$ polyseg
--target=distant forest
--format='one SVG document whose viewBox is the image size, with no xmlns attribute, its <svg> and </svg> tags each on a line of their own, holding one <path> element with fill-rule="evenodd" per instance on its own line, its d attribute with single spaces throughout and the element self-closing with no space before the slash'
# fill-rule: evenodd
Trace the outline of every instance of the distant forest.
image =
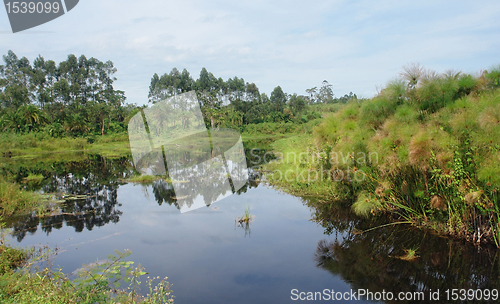
<svg viewBox="0 0 500 304">
<path fill-rule="evenodd" d="M 195 90 L 200 101 L 207 126 L 214 127 L 222 126 L 227 127 L 237 127 L 242 125 L 255 124 L 266 122 L 285 122 L 304 123 L 311 119 L 318 118 L 318 113 L 307 110 L 307 105 L 317 103 L 345 103 L 350 100 L 358 98 L 355 94 L 351 93 L 340 98 L 335 98 L 331 85 L 325 80 L 320 88 L 315 87 L 305 91 L 309 95 L 286 94 L 280 86 L 275 87 L 270 96 L 260 92 L 256 84 L 247 82 L 243 78 L 233 77 L 224 82 L 223 78 L 218 78 L 202 67 L 199 78 L 195 80 L 185 68 L 181 73 L 174 67 L 171 72 L 162 75 L 154 74 L 151 80 L 149 95 L 149 102 L 155 103 L 167 97 Z"/>
<path fill-rule="evenodd" d="M 25 57 L 20 58 L 12 51 L 3 56 L 4 65 L 0 65 L 0 131 L 5 132 L 13 132 L 22 134 L 32 132 L 42 132 L 51 137 L 83 137 L 126 132 L 128 120 L 143 107 L 126 103 L 125 92 L 113 88 L 116 70 L 112 61 L 104 62 L 92 57 L 69 55 L 66 60 L 59 63 L 44 59 L 40 54 L 32 63 Z M 161 76 L 154 74 L 151 80 L 149 95 L 149 102 L 154 103 L 171 96 L 195 90 L 201 105 L 207 127 L 232 127 L 241 129 L 244 125 L 268 122 L 282 122 L 303 123 L 320 116 L 318 112 L 308 109 L 308 105 L 318 103 L 343 103 L 358 97 L 352 93 L 335 99 L 331 84 L 324 80 L 321 86 L 306 90 L 307 95 L 287 94 L 278 85 L 269 96 L 260 92 L 256 85 L 236 76 L 225 81 L 215 76 L 203 68 L 198 79 L 194 80 L 186 68 L 181 72 L 175 68 Z"/>
</svg>

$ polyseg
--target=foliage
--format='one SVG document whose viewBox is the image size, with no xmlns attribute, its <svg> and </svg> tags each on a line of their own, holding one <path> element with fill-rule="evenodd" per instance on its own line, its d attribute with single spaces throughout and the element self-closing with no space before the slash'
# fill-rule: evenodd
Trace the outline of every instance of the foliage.
<svg viewBox="0 0 500 304">
<path fill-rule="evenodd" d="M 166 177 L 157 176 L 149 175 L 138 175 L 140 176 L 135 176 L 128 179 L 127 181 L 134 183 L 141 183 L 148 184 L 160 179 L 166 180 L 168 182 L 171 180 Z"/>
<path fill-rule="evenodd" d="M 499 88 L 500 86 L 500 65 L 493 67 L 490 71 L 485 73 L 485 77 L 489 85 L 493 88 Z"/>
<path fill-rule="evenodd" d="M 314 138 L 297 147 L 296 138 L 285 138 L 279 147 L 286 147 L 283 151 L 308 154 L 308 163 L 293 163 L 285 161 L 267 166 L 276 172 L 290 172 L 288 182 L 281 181 L 276 173 L 270 176 L 271 182 L 294 193 L 311 194 L 317 193 L 338 202 L 349 202 L 356 213 L 368 217 L 375 217 L 381 214 L 390 214 L 394 220 L 409 222 L 476 243 L 494 243 L 500 245 L 500 220 L 498 191 L 500 187 L 499 154 L 500 148 L 494 139 L 500 137 L 500 92 L 494 87 L 495 70 L 477 77 L 459 72 L 448 71 L 441 75 L 417 65 L 413 65 L 405 68 L 401 79 L 393 80 L 373 99 L 360 102 L 353 100 L 338 108 L 333 109 L 314 130 Z M 323 177 L 301 182 L 301 169 L 311 176 Z"/>
<path fill-rule="evenodd" d="M 84 136 L 90 133 L 103 135 L 106 131 L 117 132 L 123 132 L 125 128 L 124 121 L 135 106 L 131 105 L 124 106 L 125 97 L 124 92 L 113 89 L 114 76 L 116 69 L 111 61 L 102 62 L 94 58 L 86 58 L 83 54 L 78 58 L 72 54 L 64 61 L 57 64 L 51 60 L 46 60 L 41 56 L 37 57 L 32 63 L 24 56 L 20 60 L 14 52 L 10 51 L 3 57 L 5 65 L 0 65 L 0 128 L 4 131 L 12 131 L 23 134 L 31 132 L 42 132 L 52 137 L 60 137 L 64 134 L 70 136 Z"/>
<path fill-rule="evenodd" d="M 225 81 L 221 78 L 217 78 L 203 67 L 199 78 L 195 80 L 185 68 L 181 74 L 176 67 L 170 73 L 166 73 L 161 76 L 154 74 L 151 80 L 149 95 L 149 102 L 155 103 L 169 97 L 195 90 L 200 103 L 206 126 L 210 128 L 230 128 L 242 130 L 249 124 L 293 122 L 301 124 L 316 118 L 316 114 L 309 112 L 307 107 L 308 97 L 285 93 L 280 86 L 276 86 L 269 97 L 264 93 L 260 94 L 259 90 L 255 84 L 246 82 L 242 78 L 234 77 Z M 333 93 L 331 89 L 326 94 L 333 99 Z"/>
<path fill-rule="evenodd" d="M 25 250 L 14 249 L 3 245 L 0 249 L 10 255 L 1 255 L 0 266 L 4 267 L 8 263 L 13 264 L 20 260 L 27 265 L 14 272 L 11 268 L 0 268 L 5 271 L 0 273 L 2 280 L 0 284 L 0 298 L 3 303 L 102 303 L 174 303 L 169 284 L 165 278 L 155 284 L 155 280 L 160 278 L 147 278 L 149 294 L 142 296 L 138 292 L 142 277 L 147 274 L 141 266 L 133 267 L 134 262 L 123 260 L 132 253 L 128 250 L 122 252 L 115 250 L 116 255 L 108 256 L 109 262 L 85 265 L 77 272 L 77 278 L 72 281 L 60 269 L 54 270 L 50 268 L 39 269 L 30 267 L 39 261 L 50 258 L 50 251 L 35 256 L 26 254 Z M 122 283 L 128 283 L 127 289 L 119 289 Z"/>
<path fill-rule="evenodd" d="M 244 215 L 240 217 L 237 218 L 237 222 L 241 224 L 244 223 L 249 224 L 253 218 L 253 217 L 250 213 L 250 207 L 248 206 L 246 206 L 244 211 Z"/>
<path fill-rule="evenodd" d="M 0 177 L 0 216 L 10 216 L 14 214 L 18 214 L 24 212 L 30 211 L 37 208 L 41 201 L 41 196 L 35 193 L 30 192 L 20 189 L 20 186 L 14 183 L 8 182 L 4 177 Z"/>
<path fill-rule="evenodd" d="M 4 227 L 3 219 L 0 215 L 0 277 L 9 274 L 13 273 L 16 269 L 24 265 L 27 259 L 31 257 L 33 251 L 24 249 L 14 248 L 8 245 L 5 237 L 8 232 Z"/>
</svg>

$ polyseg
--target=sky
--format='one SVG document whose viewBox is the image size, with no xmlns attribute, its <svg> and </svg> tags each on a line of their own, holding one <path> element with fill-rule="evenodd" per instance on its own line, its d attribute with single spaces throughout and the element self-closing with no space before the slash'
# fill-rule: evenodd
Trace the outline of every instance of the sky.
<svg viewBox="0 0 500 304">
<path fill-rule="evenodd" d="M 39 55 L 57 62 L 65 60 L 69 54 L 96 58 L 102 61 L 111 60 L 117 69 L 115 89 L 124 90 L 128 102 L 141 105 L 147 102 L 150 81 L 154 73 L 168 73 L 175 67 L 180 71 L 186 68 L 196 80 L 202 67 L 225 80 L 236 76 L 257 85 L 262 93 L 269 94 L 278 84 L 286 93 L 307 95 L 305 89 L 320 87 L 323 80 L 329 81 L 337 98 L 352 91 L 360 97 L 371 98 L 388 82 L 397 77 L 403 66 L 418 63 L 428 69 L 443 72 L 449 69 L 471 73 L 476 73 L 500 64 L 500 1 L 371 1 L 352 1 L 242 0 L 237 1 L 169 0 L 81 0 L 76 7 L 59 18 L 23 32 L 12 33 L 6 10 L 0 9 L 0 54 L 5 55 L 10 49 L 20 57 L 25 56 L 32 62 Z"/>
</svg>

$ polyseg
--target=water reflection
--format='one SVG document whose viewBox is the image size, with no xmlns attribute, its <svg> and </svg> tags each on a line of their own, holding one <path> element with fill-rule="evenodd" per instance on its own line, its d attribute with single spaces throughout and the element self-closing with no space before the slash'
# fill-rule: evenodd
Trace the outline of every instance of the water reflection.
<svg viewBox="0 0 500 304">
<path fill-rule="evenodd" d="M 13 235 L 20 243 L 28 233 L 33 234 L 39 229 L 48 235 L 55 229 L 59 229 L 65 226 L 74 227 L 76 233 L 85 229 L 90 230 L 111 223 L 118 223 L 122 214 L 117 196 L 117 192 L 120 186 L 127 183 L 127 179 L 138 174 L 132 163 L 131 157 L 111 158 L 106 158 L 99 155 L 69 155 L 60 154 L 59 161 L 45 162 L 39 159 L 17 161 L 13 159 L 2 163 L 1 172 L 6 175 L 15 176 L 18 183 L 28 190 L 54 194 L 56 198 L 66 200 L 62 204 L 25 215 L 5 219 L 7 227 L 11 228 Z M 159 205 L 166 204 L 175 206 L 180 211 L 188 209 L 198 203 L 200 207 L 209 207 L 224 192 L 213 192 L 207 191 L 207 187 L 201 187 L 193 183 L 180 183 L 177 188 L 182 187 L 186 191 L 190 191 L 193 195 L 185 197 L 179 197 L 179 192 L 175 192 L 176 185 L 162 180 L 158 180 L 153 182 L 144 184 L 145 189 L 151 185 L 155 200 Z M 237 184 L 238 188 L 236 194 L 246 193 L 248 189 L 258 187 L 260 174 L 252 169 L 247 169 L 248 182 Z M 178 160 L 198 162 L 200 156 L 194 151 L 180 150 L 181 155 Z M 25 178 L 31 173 L 43 175 L 44 179 L 33 183 L 26 183 Z M 208 184 L 221 182 L 217 178 L 203 180 Z M 253 148 L 248 148 L 244 151 L 249 157 L 242 159 L 249 163 L 250 153 Z M 196 174 L 197 167 L 205 165 L 199 162 L 192 170 Z M 265 150 L 259 150 L 255 155 L 265 153 Z M 232 182 L 239 182 L 236 175 Z M 68 195 L 80 197 L 68 199 Z M 196 202 L 197 197 L 202 197 L 203 200 Z M 252 165 L 259 164 L 253 159 Z M 222 174 L 218 174 L 219 178 L 226 177 Z M 220 168 L 225 172 L 229 168 Z"/>
<path fill-rule="evenodd" d="M 325 227 L 325 233 L 330 234 L 336 230 L 338 234 L 335 241 L 329 241 L 323 240 L 319 242 L 315 254 L 315 259 L 317 266 L 330 272 L 334 275 L 339 275 L 346 281 L 350 283 L 353 289 L 367 289 L 373 292 L 389 291 L 396 295 L 400 292 L 423 292 L 426 298 L 425 302 L 430 302 L 429 291 L 441 290 L 441 299 L 445 299 L 445 289 L 460 289 L 496 289 L 500 285 L 499 273 L 498 251 L 494 248 L 479 248 L 469 244 L 452 240 L 400 225 L 382 227 L 365 233 L 360 233 L 363 229 L 383 224 L 356 219 L 348 211 L 340 215 L 324 210 L 316 213 L 316 220 Z M 408 249 L 415 249 L 418 257 L 410 261 L 404 259 Z M 343 221 L 338 220 L 343 217 Z"/>
<path fill-rule="evenodd" d="M 173 186 L 181 213 L 200 208 L 227 197 L 240 189 L 248 180 L 248 173 L 242 141 L 239 132 L 229 129 L 213 129 L 209 131 L 205 126 L 200 105 L 194 91 L 167 98 L 160 101 L 151 107 L 143 110 L 132 118 L 128 124 L 129 138 L 131 150 L 135 167 L 142 175 L 166 175 L 167 171 L 173 182 Z M 196 151 L 199 157 L 195 163 L 191 157 L 188 161 L 185 156 L 187 149 Z"/>
<path fill-rule="evenodd" d="M 173 184 L 163 180 L 153 181 L 151 185 L 156 202 L 160 205 L 164 204 L 173 205 L 182 212 L 183 208 L 192 208 L 195 203 L 193 196 L 183 198 L 179 198 L 176 194 Z M 241 186 L 241 188 L 235 193 L 239 195 L 248 191 L 248 189 L 255 188 L 259 185 L 260 172 L 248 168 L 249 181 Z M 200 192 L 207 188 L 202 188 L 192 185 L 192 188 L 188 188 L 191 192 L 203 197 L 204 201 L 197 207 L 210 207 L 216 200 L 218 194 L 212 195 L 208 192 Z"/>
<path fill-rule="evenodd" d="M 117 191 L 120 185 L 124 184 L 121 179 L 131 177 L 134 173 L 129 160 L 125 157 L 117 159 L 107 159 L 101 156 L 91 155 L 87 160 L 75 162 L 71 161 L 67 162 L 61 161 L 53 164 L 44 170 L 37 171 L 45 177 L 42 183 L 25 185 L 29 190 L 40 191 L 44 193 L 53 193 L 55 197 L 64 199 L 68 194 L 81 196 L 77 199 L 70 199 L 56 207 L 39 210 L 30 214 L 7 219 L 7 225 L 13 229 L 13 234 L 19 242 L 29 233 L 35 233 L 39 228 L 48 235 L 54 228 L 59 229 L 64 225 L 73 227 L 77 233 L 85 229 L 91 230 L 95 227 L 99 227 L 109 223 L 117 223 L 122 213 L 118 208 Z"/>
</svg>

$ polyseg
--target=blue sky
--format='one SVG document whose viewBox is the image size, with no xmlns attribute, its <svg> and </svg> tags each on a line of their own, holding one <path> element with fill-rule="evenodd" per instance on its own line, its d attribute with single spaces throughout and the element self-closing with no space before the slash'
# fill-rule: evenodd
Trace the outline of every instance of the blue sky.
<svg viewBox="0 0 500 304">
<path fill-rule="evenodd" d="M 154 73 L 169 73 L 173 67 L 186 68 L 196 80 L 202 67 L 224 79 L 236 76 L 257 84 L 261 92 L 269 94 L 275 86 L 280 85 L 286 93 L 306 94 L 305 89 L 321 85 L 323 79 L 332 83 L 335 96 L 341 96 L 351 91 L 363 97 L 371 97 L 390 80 L 396 77 L 404 65 L 414 62 L 439 72 L 451 69 L 472 73 L 500 64 L 500 4 L 499 0 L 478 2 L 464 1 L 276 1 L 246 0 L 232 1 L 96 0 L 82 0 L 73 10 L 57 19 L 27 31 L 12 34 L 5 9 L 0 11 L 0 52 L 3 56 L 10 50 L 33 61 L 39 55 L 60 62 L 70 54 L 94 57 L 102 61 L 112 60 L 118 70 L 116 88 L 125 91 L 129 102 L 140 104 L 146 103 L 150 79 Z"/>
</svg>

